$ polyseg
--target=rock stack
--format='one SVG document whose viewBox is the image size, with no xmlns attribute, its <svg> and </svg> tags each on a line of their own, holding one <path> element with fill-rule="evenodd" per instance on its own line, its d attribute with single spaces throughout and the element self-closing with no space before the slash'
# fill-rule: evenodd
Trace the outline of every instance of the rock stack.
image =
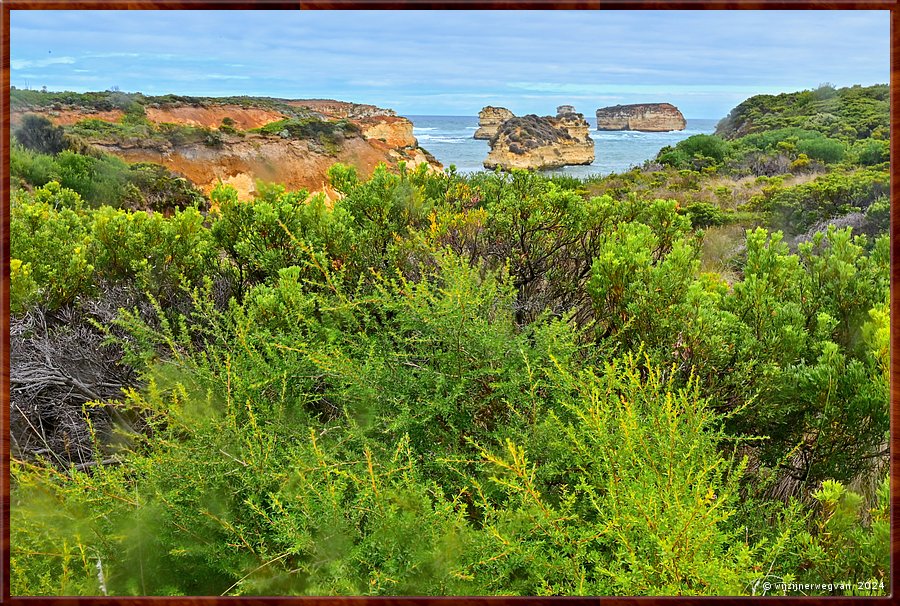
<svg viewBox="0 0 900 606">
<path fill-rule="evenodd" d="M 575 112 L 572 106 L 559 106 L 557 117 L 529 115 L 518 117 L 512 116 L 502 122 L 490 142 L 491 150 L 483 164 L 488 169 L 501 168 L 509 170 L 513 168 L 538 170 L 573 165 L 591 164 L 594 159 L 594 143 L 589 134 L 590 126 L 582 114 Z M 485 108 L 480 116 L 485 114 L 485 110 L 497 108 Z"/>
<path fill-rule="evenodd" d="M 495 135 L 502 123 L 515 116 L 510 110 L 501 107 L 485 106 L 479 113 L 479 127 L 474 134 L 474 139 L 484 139 L 489 140 Z"/>
<path fill-rule="evenodd" d="M 683 130 L 686 126 L 686 120 L 680 111 L 674 106 L 668 103 L 617 105 L 596 110 L 597 124 L 597 130 L 626 130 L 652 132 Z"/>
</svg>

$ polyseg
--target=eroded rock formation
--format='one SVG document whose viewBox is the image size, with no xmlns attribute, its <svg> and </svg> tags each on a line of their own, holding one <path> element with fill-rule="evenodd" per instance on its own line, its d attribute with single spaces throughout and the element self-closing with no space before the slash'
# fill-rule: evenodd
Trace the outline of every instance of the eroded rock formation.
<svg viewBox="0 0 900 606">
<path fill-rule="evenodd" d="M 597 123 L 597 130 L 627 130 L 653 132 L 683 130 L 686 126 L 686 120 L 679 110 L 674 106 L 668 103 L 620 105 L 602 108 L 596 111 Z"/>
<path fill-rule="evenodd" d="M 504 121 L 490 141 L 491 150 L 483 165 L 489 169 L 499 168 L 508 169 L 516 168 L 536 170 L 566 166 L 591 164 L 595 156 L 593 140 L 589 136 L 590 127 L 583 115 L 575 112 L 571 106 L 560 106 L 557 117 L 529 115 L 510 118 Z"/>
<path fill-rule="evenodd" d="M 515 116 L 510 110 L 500 107 L 486 106 L 479 113 L 479 127 L 474 134 L 474 139 L 481 139 L 490 140 L 497 132 L 502 123 Z"/>
<path fill-rule="evenodd" d="M 220 181 L 233 185 L 242 199 L 254 196 L 256 180 L 280 183 L 291 189 L 305 188 L 310 191 L 328 191 L 326 172 L 336 161 L 354 166 L 362 177 L 368 177 L 381 161 L 395 167 L 401 160 L 411 167 L 424 163 L 437 170 L 443 167 L 434 157 L 419 146 L 413 134 L 413 123 L 391 110 L 369 105 L 330 100 L 277 100 L 267 107 L 242 106 L 224 103 L 174 104 L 146 103 L 145 114 L 148 122 L 157 125 L 164 123 L 209 129 L 217 136 L 214 145 L 201 141 L 181 142 L 161 137 L 140 138 L 91 135 L 85 142 L 103 151 L 120 157 L 129 162 L 154 162 L 184 176 L 207 193 Z M 88 118 L 118 123 L 124 114 L 121 110 L 101 111 L 75 106 L 52 107 L 12 109 L 11 120 L 14 127 L 27 112 L 42 115 L 59 125 L 71 125 Z M 351 128 L 334 130 L 323 138 L 294 136 L 286 131 L 274 135 L 247 131 L 292 117 L 292 108 L 323 123 L 348 122 Z M 219 129 L 225 119 L 234 127 L 230 132 Z"/>
</svg>

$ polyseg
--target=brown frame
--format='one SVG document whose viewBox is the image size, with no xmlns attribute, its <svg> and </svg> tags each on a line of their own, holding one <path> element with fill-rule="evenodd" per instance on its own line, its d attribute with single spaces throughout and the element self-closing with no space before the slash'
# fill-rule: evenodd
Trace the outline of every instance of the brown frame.
<svg viewBox="0 0 900 606">
<path fill-rule="evenodd" d="M 0 584 L 0 602 L 25 605 L 90 603 L 97 602 L 135 606 L 142 604 L 249 604 L 263 606 L 286 603 L 344 606 L 382 605 L 391 604 L 434 606 L 450 603 L 491 606 L 558 605 L 594 605 L 601 599 L 632 606 L 660 603 L 694 605 L 715 603 L 740 604 L 759 600 L 813 604 L 893 604 L 897 587 L 894 582 L 900 564 L 900 450 L 900 359 L 892 355 L 890 364 L 891 588 L 888 597 L 742 597 L 720 598 L 690 597 L 537 598 L 519 597 L 239 597 L 127 597 L 123 598 L 69 597 L 10 597 L 8 582 L 10 570 L 9 392 L 10 384 L 10 309 L 9 164 L 10 142 L 10 10 L 108 9 L 131 10 L 237 9 L 328 10 L 370 9 L 471 9 L 494 10 L 498 9 L 615 10 L 633 9 L 664 10 L 785 10 L 790 9 L 835 10 L 890 10 L 890 31 L 891 75 L 890 79 L 891 133 L 891 203 L 890 236 L 891 240 L 890 345 L 892 351 L 900 351 L 900 225 L 898 185 L 900 178 L 900 162 L 893 161 L 900 152 L 900 43 L 900 0 L 676 0 L 669 2 L 658 0 L 409 0 L 314 0 L 290 2 L 279 0 L 0 0 L 2 15 L 0 62 L 3 89 L 0 98 L 0 155 L 3 171 L 0 175 L 0 271 L 0 450 Z"/>
</svg>

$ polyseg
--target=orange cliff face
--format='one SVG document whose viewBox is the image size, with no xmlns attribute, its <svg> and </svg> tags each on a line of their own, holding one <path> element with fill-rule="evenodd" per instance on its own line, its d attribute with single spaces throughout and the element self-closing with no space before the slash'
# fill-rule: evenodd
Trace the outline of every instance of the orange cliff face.
<svg viewBox="0 0 900 606">
<path fill-rule="evenodd" d="M 419 147 L 410 120 L 374 106 L 327 100 L 287 101 L 290 106 L 307 109 L 324 121 L 343 119 L 356 126 L 358 132 L 345 134 L 329 145 L 323 145 L 319 140 L 281 136 L 287 133 L 273 134 L 219 132 L 220 143 L 212 146 L 203 142 L 175 143 L 162 139 L 136 139 L 120 140 L 97 136 L 88 141 L 93 147 L 131 162 L 154 162 L 184 176 L 208 193 L 220 182 L 234 186 L 242 200 L 254 197 L 257 181 L 280 183 L 290 190 L 325 191 L 331 198 L 336 194 L 327 185 L 327 170 L 336 162 L 354 166 L 362 178 L 370 176 L 378 164 L 383 162 L 394 168 L 402 161 L 413 167 L 425 162 L 432 170 L 441 170 L 441 164 L 426 151 Z M 233 128 L 243 132 L 291 117 L 275 109 L 227 104 L 181 105 L 161 107 L 150 104 L 145 109 L 147 120 L 155 124 L 169 123 L 217 130 L 228 117 Z M 124 115 L 121 110 L 99 111 L 76 107 L 64 107 L 53 109 L 14 110 L 10 117 L 14 128 L 27 112 L 42 115 L 58 125 L 71 125 L 86 119 L 97 119 L 117 123 Z"/>
</svg>

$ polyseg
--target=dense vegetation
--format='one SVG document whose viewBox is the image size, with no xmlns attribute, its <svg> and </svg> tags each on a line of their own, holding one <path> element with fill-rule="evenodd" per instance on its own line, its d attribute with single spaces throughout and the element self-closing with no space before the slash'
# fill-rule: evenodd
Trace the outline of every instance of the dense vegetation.
<svg viewBox="0 0 900 606">
<path fill-rule="evenodd" d="M 70 109 L 92 111 L 121 110 L 123 116 L 117 121 L 88 117 L 66 127 L 53 127 L 45 117 L 26 113 L 14 136 L 24 148 L 41 153 L 54 154 L 66 149 L 84 152 L 96 141 L 131 144 L 137 143 L 145 147 L 202 144 L 215 148 L 222 147 L 230 135 L 244 137 L 248 132 L 271 136 L 306 139 L 316 142 L 330 153 L 335 153 L 345 138 L 359 135 L 358 127 L 346 119 L 330 120 L 306 107 L 290 104 L 283 100 L 265 97 L 228 97 L 214 98 L 171 95 L 157 96 L 109 91 L 85 93 L 37 91 L 14 89 L 10 92 L 12 109 L 19 111 L 56 111 Z M 211 107 L 232 105 L 277 111 L 288 117 L 249 131 L 237 130 L 233 119 L 226 117 L 217 128 L 170 123 L 155 123 L 147 119 L 146 108 Z"/>
<path fill-rule="evenodd" d="M 284 100 L 267 97 L 239 96 L 225 97 L 202 97 L 167 94 L 159 96 L 144 95 L 140 93 L 130 93 L 114 90 L 80 93 L 68 91 L 58 92 L 39 91 L 12 87 L 10 93 L 10 103 L 13 110 L 23 110 L 44 108 L 59 109 L 67 107 L 106 111 L 118 109 L 125 110 L 136 105 L 166 108 L 186 105 L 198 106 L 236 105 L 246 107 L 273 109 L 298 118 L 308 116 L 309 112 L 303 108 L 288 104 Z"/>
<path fill-rule="evenodd" d="M 829 84 L 823 84 L 818 89 L 775 95 L 759 95 L 752 97 L 740 104 L 718 125 L 716 134 L 731 139 L 753 133 L 791 127 L 817 131 L 827 136 L 845 140 L 855 140 L 869 138 L 887 140 L 889 131 L 889 86 L 884 84 L 865 87 L 858 85 L 837 89 Z"/>
<path fill-rule="evenodd" d="M 467 595 L 797 595 L 777 583 L 835 583 L 803 593 L 884 595 L 889 591 L 888 411 L 889 257 L 886 165 L 852 155 L 813 161 L 772 175 L 743 174 L 732 160 L 740 145 L 764 152 L 771 143 L 747 138 L 685 141 L 642 169 L 587 181 L 522 172 L 464 175 L 379 168 L 369 180 L 337 163 L 328 174 L 339 200 L 269 184 L 248 202 L 224 185 L 205 198 L 142 211 L 113 195 L 107 199 L 70 175 L 68 151 L 40 153 L 14 146 L 11 215 L 13 340 L 11 570 L 12 594 L 135 595 L 382 594 Z M 684 152 L 690 167 L 663 157 Z"/>
</svg>

